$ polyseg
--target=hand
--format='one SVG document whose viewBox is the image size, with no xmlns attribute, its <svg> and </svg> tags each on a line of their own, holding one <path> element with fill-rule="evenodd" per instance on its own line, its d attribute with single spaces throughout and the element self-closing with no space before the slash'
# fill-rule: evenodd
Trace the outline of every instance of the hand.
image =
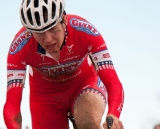
<svg viewBox="0 0 160 129">
<path fill-rule="evenodd" d="M 114 115 L 110 114 L 108 114 L 107 117 L 112 117 L 113 119 L 113 123 L 111 128 L 110 129 L 124 129 L 124 128 L 121 121 L 116 117 Z M 103 128 L 105 129 L 109 129 L 107 123 L 106 124 L 106 120 L 103 124 Z"/>
</svg>

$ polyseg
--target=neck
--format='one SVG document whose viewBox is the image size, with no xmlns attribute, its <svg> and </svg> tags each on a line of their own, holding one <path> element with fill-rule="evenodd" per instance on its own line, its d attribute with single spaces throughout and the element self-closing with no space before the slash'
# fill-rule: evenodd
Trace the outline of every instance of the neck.
<svg viewBox="0 0 160 129">
<path fill-rule="evenodd" d="M 55 60 L 59 60 L 60 56 L 60 51 L 55 51 L 57 52 L 51 53 L 50 54 Z"/>
</svg>

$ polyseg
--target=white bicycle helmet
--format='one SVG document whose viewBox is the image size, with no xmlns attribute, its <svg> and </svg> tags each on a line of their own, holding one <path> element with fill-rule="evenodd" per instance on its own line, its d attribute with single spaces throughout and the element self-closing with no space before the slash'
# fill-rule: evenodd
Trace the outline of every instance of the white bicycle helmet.
<svg viewBox="0 0 160 129">
<path fill-rule="evenodd" d="M 63 0 L 23 0 L 21 4 L 20 11 L 20 17 L 22 25 L 28 29 L 29 31 L 34 32 L 40 33 L 44 32 L 49 29 L 55 26 L 58 22 L 62 21 L 63 11 L 64 13 L 65 1 Z"/>
</svg>

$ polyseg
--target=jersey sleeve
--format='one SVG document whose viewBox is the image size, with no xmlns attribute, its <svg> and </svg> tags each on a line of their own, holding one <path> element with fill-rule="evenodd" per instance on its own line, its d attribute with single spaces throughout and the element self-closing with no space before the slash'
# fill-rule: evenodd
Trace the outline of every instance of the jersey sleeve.
<svg viewBox="0 0 160 129">
<path fill-rule="evenodd" d="M 123 106 L 124 100 L 124 91 L 121 83 L 118 77 L 116 72 L 107 47 L 105 42 L 103 38 L 99 32 L 98 32 L 94 26 L 90 25 L 92 29 L 91 28 L 93 34 L 87 35 L 86 36 L 88 44 L 88 50 L 93 61 L 98 74 L 105 86 L 107 90 L 108 96 L 108 114 L 112 114 L 118 117 L 119 117 Z"/>
<path fill-rule="evenodd" d="M 3 111 L 4 120 L 7 128 L 10 129 L 19 129 L 21 128 L 22 120 L 20 108 L 22 96 L 22 93 L 24 85 L 26 73 L 26 57 L 24 53 L 23 47 L 25 46 L 28 41 L 27 34 L 25 31 L 21 30 L 15 37 L 11 45 L 8 53 L 7 62 L 7 85 L 6 100 Z"/>
</svg>

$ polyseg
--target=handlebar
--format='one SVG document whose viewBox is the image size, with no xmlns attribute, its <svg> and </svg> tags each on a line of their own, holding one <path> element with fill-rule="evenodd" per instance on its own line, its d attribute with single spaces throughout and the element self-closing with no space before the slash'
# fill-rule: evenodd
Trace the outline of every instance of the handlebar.
<svg viewBox="0 0 160 129">
<path fill-rule="evenodd" d="M 113 124 L 113 118 L 110 116 L 109 115 L 106 119 L 108 129 L 112 129 L 111 128 Z"/>
</svg>

